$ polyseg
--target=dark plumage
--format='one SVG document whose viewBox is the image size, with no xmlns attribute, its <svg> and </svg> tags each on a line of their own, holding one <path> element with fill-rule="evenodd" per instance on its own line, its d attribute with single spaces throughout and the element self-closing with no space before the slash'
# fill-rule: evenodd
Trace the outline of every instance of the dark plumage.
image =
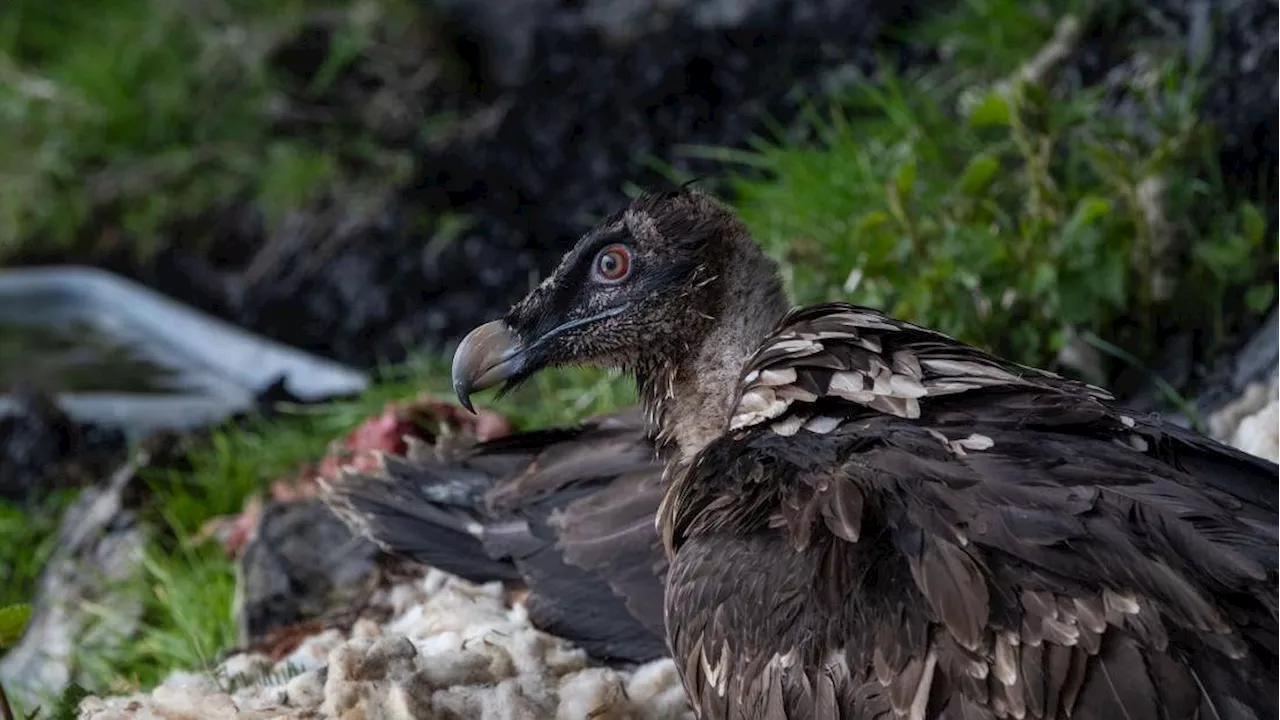
<svg viewBox="0 0 1280 720">
<path fill-rule="evenodd" d="M 703 194 L 687 191 L 642 197 L 583 237 L 551 276 L 500 320 L 477 329 L 455 356 L 455 386 L 464 402 L 471 390 L 519 380 L 548 365 L 590 362 L 634 371 L 659 445 L 670 450 L 658 525 L 670 563 L 665 596 L 666 635 L 687 691 L 702 718 L 1275 718 L 1277 714 L 1277 466 L 1151 418 L 1126 414 L 1104 390 L 995 358 L 949 337 L 858 306 L 834 302 L 790 311 L 774 267 L 730 211 Z"/>
<path fill-rule="evenodd" d="M 661 579 L 667 568 L 653 520 L 661 495 L 662 464 L 644 430 L 640 413 L 634 409 L 587 421 L 579 426 L 523 432 L 476 445 L 446 457 L 414 452 L 410 457 L 385 457 L 381 473 L 348 473 L 323 496 L 340 517 L 387 552 L 421 562 L 475 582 L 520 581 L 528 585 L 527 607 L 535 627 L 572 640 L 597 659 L 642 663 L 664 655 Z"/>
</svg>

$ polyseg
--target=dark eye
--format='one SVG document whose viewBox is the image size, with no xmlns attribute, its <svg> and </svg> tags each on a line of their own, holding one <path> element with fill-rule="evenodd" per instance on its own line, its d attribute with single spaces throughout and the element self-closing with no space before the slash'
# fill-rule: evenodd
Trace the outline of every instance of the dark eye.
<svg viewBox="0 0 1280 720">
<path fill-rule="evenodd" d="M 598 279 L 607 282 L 617 282 L 623 279 L 629 274 L 631 257 L 629 251 L 622 245 L 615 244 L 602 249 L 595 259 L 594 272 Z"/>
</svg>

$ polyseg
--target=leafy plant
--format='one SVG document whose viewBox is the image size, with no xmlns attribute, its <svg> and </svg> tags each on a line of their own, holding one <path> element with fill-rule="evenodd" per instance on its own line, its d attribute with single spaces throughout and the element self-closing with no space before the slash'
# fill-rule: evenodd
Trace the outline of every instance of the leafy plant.
<svg viewBox="0 0 1280 720">
<path fill-rule="evenodd" d="M 59 490 L 34 506 L 26 507 L 0 500 L 0 607 L 29 601 L 34 593 L 39 573 L 54 550 L 60 516 L 75 498 L 76 490 Z"/>
<path fill-rule="evenodd" d="M 1259 308 L 1271 301 L 1275 286 L 1262 272 L 1275 261 L 1259 211 L 1250 205 L 1225 206 L 1222 192 L 1204 172 L 1210 133 L 1197 121 L 1195 88 L 1186 66 L 1170 60 L 1124 90 L 1145 110 L 1157 132 L 1139 132 L 1102 112 L 1103 89 L 1059 88 L 1018 67 L 1001 68 L 999 77 L 988 64 L 965 65 L 967 79 L 976 83 L 975 69 L 988 71 L 983 83 L 957 87 L 954 67 L 902 76 L 891 73 L 856 84 L 826 112 L 809 110 L 804 127 L 817 142 L 799 143 L 785 137 L 755 143 L 750 152 L 690 147 L 689 153 L 718 159 L 737 169 L 729 185 L 748 224 L 785 269 L 791 290 L 800 303 L 843 299 L 878 307 L 1032 365 L 1051 366 L 1072 334 L 1086 332 L 1113 338 L 1144 356 L 1155 347 L 1155 317 L 1173 317 L 1190 327 L 1213 326 L 1222 316 L 1231 289 L 1258 280 L 1249 302 Z M 975 0 L 964 6 L 998 8 L 1005 25 L 1020 17 L 1012 2 Z M 1023 27 L 1054 33 L 1041 19 L 1028 15 Z M 1069 40 L 1062 21 L 1052 43 Z M 958 48 L 975 38 L 958 32 Z"/>
<path fill-rule="evenodd" d="M 123 243 L 143 261 L 161 248 L 178 220 L 191 221 L 245 196 L 260 201 L 269 222 L 337 187 L 353 194 L 367 177 L 385 185 L 404 173 L 404 163 L 384 152 L 332 137 L 282 137 L 279 131 L 290 89 L 273 64 L 273 53 L 317 11 L 341 6 L 324 0 L 291 0 L 263 5 L 235 0 L 209 5 L 140 0 L 52 4 L 27 0 L 9 0 L 0 12 L 0 161 L 0 260 L 26 249 L 93 248 Z M 375 0 L 339 21 L 331 48 L 305 93 L 322 91 L 376 39 L 378 29 L 409 27 L 401 0 Z M 201 234 L 188 232 L 179 240 L 194 245 Z"/>
<path fill-rule="evenodd" d="M 32 614 L 31 606 L 23 604 L 0 606 L 0 652 L 19 641 Z M 14 720 L 15 716 L 2 685 L 0 685 L 0 720 Z"/>
</svg>

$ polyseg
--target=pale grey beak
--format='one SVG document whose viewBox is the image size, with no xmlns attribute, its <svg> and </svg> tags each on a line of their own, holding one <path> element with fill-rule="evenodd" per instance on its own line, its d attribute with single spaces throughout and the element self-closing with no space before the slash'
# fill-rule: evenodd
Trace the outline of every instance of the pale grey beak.
<svg viewBox="0 0 1280 720">
<path fill-rule="evenodd" d="M 455 352 L 452 364 L 452 384 L 459 401 L 468 410 L 474 412 L 470 398 L 471 393 L 495 386 L 518 373 L 523 365 L 520 343 L 501 320 L 495 320 L 475 328 L 461 342 Z"/>
</svg>

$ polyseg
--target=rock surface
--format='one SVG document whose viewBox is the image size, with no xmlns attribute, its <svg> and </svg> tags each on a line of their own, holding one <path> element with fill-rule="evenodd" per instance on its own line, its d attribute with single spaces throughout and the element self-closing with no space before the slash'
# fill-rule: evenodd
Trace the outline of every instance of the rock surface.
<svg viewBox="0 0 1280 720">
<path fill-rule="evenodd" d="M 109 698 L 89 697 L 80 704 L 81 720 L 122 720 L 126 718 L 366 718 L 435 720 L 444 718 L 648 720 L 684 720 L 692 717 L 672 661 L 665 659 L 634 668 L 616 669 L 592 665 L 583 652 L 531 627 L 522 605 L 509 606 L 498 583 L 479 587 L 432 569 L 421 579 L 391 587 L 372 603 L 393 614 L 389 623 L 358 620 L 349 633 L 328 630 L 309 638 L 276 663 L 258 653 L 229 657 L 214 673 L 177 672 L 149 694 Z"/>
<path fill-rule="evenodd" d="M 286 502 L 270 501 L 264 505 L 254 536 L 245 546 L 237 564 L 237 633 L 240 643 L 247 644 L 273 630 L 321 616 L 329 609 L 349 607 L 370 591 L 377 576 L 378 549 L 368 540 L 356 536 L 319 500 L 313 498 Z"/>
<path fill-rule="evenodd" d="M 77 423 L 61 409 L 50 395 L 28 388 L 16 388 L 8 393 L 13 405 L 8 412 L 0 412 L 0 499 L 22 503 L 34 502 L 59 487 L 76 487 L 94 483 L 107 475 L 126 455 L 125 437 L 119 430 Z"/>
<path fill-rule="evenodd" d="M 1280 437 L 1277 432 L 1280 425 L 1280 407 L 1278 403 L 1276 380 L 1274 376 L 1268 383 L 1256 382 L 1249 385 L 1242 396 L 1210 416 L 1208 420 L 1210 435 L 1249 453 L 1280 463 Z"/>
<path fill-rule="evenodd" d="M 1198 414 L 1205 418 L 1206 430 L 1214 438 L 1261 457 L 1280 463 L 1278 399 L 1280 380 L 1280 313 L 1274 309 L 1262 325 L 1228 363 L 1223 364 L 1204 384 L 1204 389 L 1196 399 L 1195 408 Z"/>
</svg>

